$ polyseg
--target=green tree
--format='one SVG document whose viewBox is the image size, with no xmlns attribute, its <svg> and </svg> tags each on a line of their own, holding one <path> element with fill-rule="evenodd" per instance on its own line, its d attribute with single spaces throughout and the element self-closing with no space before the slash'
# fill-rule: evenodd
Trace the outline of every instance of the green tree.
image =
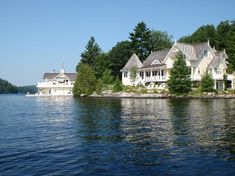
<svg viewBox="0 0 235 176">
<path fill-rule="evenodd" d="M 134 87 L 134 85 L 137 77 L 137 73 L 138 71 L 136 67 L 132 67 L 130 70 L 130 79 Z"/>
<path fill-rule="evenodd" d="M 227 47 L 226 45 L 228 38 L 228 34 L 230 30 L 231 26 L 230 28 L 230 22 L 228 21 L 223 21 L 217 26 L 216 30 L 217 28 L 218 38 L 218 49 L 221 50 L 226 48 Z"/>
<path fill-rule="evenodd" d="M 182 37 L 183 38 L 179 39 L 180 42 L 191 43 L 198 43 L 210 41 L 211 46 L 213 46 L 217 47 L 218 45 L 218 37 L 216 29 L 214 25 L 204 25 L 200 27 L 190 36 Z"/>
<path fill-rule="evenodd" d="M 116 78 L 114 82 L 113 89 L 114 92 L 119 92 L 123 90 L 122 84 L 118 76 L 116 76 Z"/>
<path fill-rule="evenodd" d="M 110 69 L 106 69 L 103 74 L 101 78 L 98 79 L 96 87 L 96 93 L 99 94 L 104 90 L 106 90 L 110 87 L 108 86 L 112 87 L 110 86 L 112 85 L 114 81 L 114 77 L 112 76 L 111 71 Z"/>
<path fill-rule="evenodd" d="M 102 78 L 101 78 L 104 85 L 109 85 L 113 83 L 114 79 L 114 78 L 111 73 L 113 72 L 109 69 L 105 69 L 105 71 L 103 73 Z"/>
<path fill-rule="evenodd" d="M 102 52 L 100 47 L 99 46 L 95 41 L 95 38 L 93 37 L 91 37 L 87 44 L 85 48 L 85 50 L 82 54 L 81 52 L 81 58 L 80 63 L 76 66 L 76 70 L 78 73 L 79 67 L 81 65 L 78 65 L 84 63 L 82 64 L 87 64 L 93 67 L 95 64 L 95 60 L 96 62 L 97 57 L 99 57 Z"/>
<path fill-rule="evenodd" d="M 172 36 L 169 36 L 167 32 L 158 31 L 154 30 L 152 30 L 151 33 L 151 45 L 152 45 L 151 47 L 153 51 L 156 51 L 161 50 L 167 48 L 171 48 L 173 43 L 172 40 Z"/>
<path fill-rule="evenodd" d="M 188 36 L 184 36 L 179 39 L 178 42 L 187 43 L 193 43 L 191 37 L 191 35 L 186 35 Z"/>
<path fill-rule="evenodd" d="M 18 93 L 18 88 L 10 83 L 11 82 L 5 81 L 7 80 L 0 79 L 0 94 L 13 94 Z"/>
<path fill-rule="evenodd" d="M 101 54 L 96 58 L 95 63 L 93 67 L 94 68 L 95 74 L 97 78 L 101 78 L 106 69 L 108 69 L 109 68 L 111 63 L 110 61 L 107 53 L 103 53 Z"/>
<path fill-rule="evenodd" d="M 112 70 L 112 74 L 115 76 L 119 76 L 120 79 L 121 77 L 121 73 L 120 71 L 125 65 L 126 64 L 133 53 L 131 49 L 131 43 L 128 41 L 123 41 L 118 43 L 117 42 L 116 46 L 115 46 L 110 50 L 108 55 L 110 63 L 110 67 L 108 67 Z"/>
<path fill-rule="evenodd" d="M 82 94 L 86 96 L 91 94 L 95 91 L 96 85 L 96 79 L 94 71 L 91 66 L 87 65 L 89 64 L 82 64 L 84 63 L 80 64 L 79 70 L 77 76 L 73 89 L 73 95 L 76 97 L 82 95 Z"/>
<path fill-rule="evenodd" d="M 202 74 L 201 87 L 201 91 L 204 92 L 213 92 L 214 90 L 214 81 L 211 74 L 207 72 L 203 75 Z"/>
<path fill-rule="evenodd" d="M 103 82 L 100 78 L 97 82 L 95 91 L 97 94 L 101 94 L 104 86 Z"/>
<path fill-rule="evenodd" d="M 144 22 L 139 22 L 135 28 L 134 27 L 134 32 L 132 32 L 130 33 L 131 47 L 133 51 L 133 53 L 136 53 L 138 57 L 139 57 L 141 61 L 145 60 L 149 55 L 150 54 L 152 49 L 151 40 L 151 31 L 149 30 Z"/>
<path fill-rule="evenodd" d="M 171 70 L 170 77 L 169 81 L 167 82 L 169 89 L 170 93 L 176 94 L 180 94 L 187 93 L 190 91 L 191 91 L 191 86 L 190 71 L 186 64 L 185 59 L 184 59 L 182 54 L 178 54 L 176 57 L 176 61 L 174 62 L 173 67 Z"/>
<path fill-rule="evenodd" d="M 231 27 L 228 33 L 228 35 L 226 43 L 226 50 L 227 52 L 229 65 L 228 66 L 228 72 L 230 73 L 234 71 L 235 69 L 235 22 L 232 22 L 231 25 Z"/>
</svg>

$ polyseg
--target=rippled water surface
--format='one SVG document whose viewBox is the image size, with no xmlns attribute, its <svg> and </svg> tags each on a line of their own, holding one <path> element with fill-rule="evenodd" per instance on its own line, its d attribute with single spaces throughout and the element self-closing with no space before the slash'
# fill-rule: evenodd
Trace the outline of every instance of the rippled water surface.
<svg viewBox="0 0 235 176">
<path fill-rule="evenodd" d="M 78 99 L 58 97 L 27 97 L 16 95 L 0 95 L 0 175 L 90 175 L 131 175 L 135 176 L 144 175 L 235 175 L 235 99 L 200 100 L 140 99 Z"/>
</svg>

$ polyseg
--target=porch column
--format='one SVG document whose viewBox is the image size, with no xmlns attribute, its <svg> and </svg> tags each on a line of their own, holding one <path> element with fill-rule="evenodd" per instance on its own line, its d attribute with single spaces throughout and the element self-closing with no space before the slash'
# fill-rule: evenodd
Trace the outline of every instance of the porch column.
<svg viewBox="0 0 235 176">
<path fill-rule="evenodd" d="M 214 80 L 214 89 L 216 89 L 216 80 Z"/>
<path fill-rule="evenodd" d="M 160 67 L 159 72 L 159 80 L 162 80 L 162 74 L 161 76 L 162 72 L 161 70 L 162 70 Z"/>
</svg>

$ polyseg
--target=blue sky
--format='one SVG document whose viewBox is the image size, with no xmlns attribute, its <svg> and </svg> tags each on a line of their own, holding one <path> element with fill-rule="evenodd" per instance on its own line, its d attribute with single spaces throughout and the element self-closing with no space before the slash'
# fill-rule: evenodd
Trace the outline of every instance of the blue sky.
<svg viewBox="0 0 235 176">
<path fill-rule="evenodd" d="M 192 1 L 186 0 L 180 0 L 176 1 L 170 0 L 119 0 L 115 1 L 111 0 L 17 0 L 0 0 L 0 77 L 9 81 L 16 85 L 30 85 L 35 84 L 40 81 L 44 72 L 49 72 L 54 69 L 59 71 L 63 62 L 67 72 L 74 72 L 76 64 L 79 62 L 81 52 L 83 52 L 86 44 L 90 37 L 94 36 L 97 42 L 104 51 L 109 51 L 117 42 L 128 39 L 129 34 L 134 28 L 138 22 L 144 21 L 150 29 L 166 31 L 177 40 L 182 36 L 190 34 L 202 25 L 209 24 L 218 25 L 221 20 L 235 20 L 235 0 L 227 0 L 221 1 L 217 0 L 196 0 Z"/>
</svg>

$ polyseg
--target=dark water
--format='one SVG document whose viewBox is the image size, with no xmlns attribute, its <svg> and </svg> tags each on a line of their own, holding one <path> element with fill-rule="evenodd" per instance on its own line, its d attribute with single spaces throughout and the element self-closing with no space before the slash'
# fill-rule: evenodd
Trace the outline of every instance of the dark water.
<svg viewBox="0 0 235 176">
<path fill-rule="evenodd" d="M 11 95 L 0 95 L 0 175 L 90 175 L 131 175 L 135 176 L 142 175 L 235 175 L 235 99 L 205 100 L 179 100 L 157 99 L 79 99 L 54 97 L 50 98 L 40 98 Z"/>
</svg>

